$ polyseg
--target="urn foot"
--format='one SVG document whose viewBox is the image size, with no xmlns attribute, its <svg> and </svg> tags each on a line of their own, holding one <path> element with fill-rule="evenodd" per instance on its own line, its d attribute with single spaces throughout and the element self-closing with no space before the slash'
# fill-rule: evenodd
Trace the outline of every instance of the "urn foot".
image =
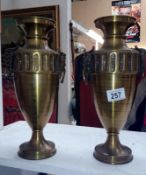
<svg viewBox="0 0 146 175">
<path fill-rule="evenodd" d="M 38 160 L 48 158 L 54 155 L 56 152 L 55 144 L 53 142 L 45 140 L 41 131 L 38 130 L 33 132 L 31 140 L 28 142 L 26 142 L 20 145 L 18 155 L 23 158 L 25 159 L 34 160 Z"/>
<path fill-rule="evenodd" d="M 93 154 L 96 159 L 102 162 L 110 164 L 122 164 L 130 162 L 133 158 L 131 149 L 126 146 L 120 144 L 117 134 L 110 134 L 107 139 L 106 143 L 102 144 L 96 146 Z"/>
<path fill-rule="evenodd" d="M 21 144 L 19 148 L 20 148 L 20 149 L 18 153 L 19 156 L 25 159 L 34 160 L 38 160 L 48 158 L 52 156 L 56 153 L 55 144 L 53 142 L 49 141 L 45 141 L 43 144 L 39 145 L 39 148 L 35 148 L 34 144 L 33 146 L 30 142 L 28 142 Z"/>
</svg>

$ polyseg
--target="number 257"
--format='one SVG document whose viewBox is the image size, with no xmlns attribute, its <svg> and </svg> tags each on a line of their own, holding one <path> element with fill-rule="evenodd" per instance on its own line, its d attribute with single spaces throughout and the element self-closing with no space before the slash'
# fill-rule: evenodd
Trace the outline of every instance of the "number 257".
<svg viewBox="0 0 146 175">
<path fill-rule="evenodd" d="M 111 93 L 111 99 L 115 99 L 120 98 L 121 94 L 121 92 L 114 92 L 116 93 Z"/>
</svg>

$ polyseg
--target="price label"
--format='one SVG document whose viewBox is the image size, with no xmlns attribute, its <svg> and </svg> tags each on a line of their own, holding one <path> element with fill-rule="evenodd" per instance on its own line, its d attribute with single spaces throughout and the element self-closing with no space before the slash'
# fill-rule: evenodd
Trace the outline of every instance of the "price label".
<svg viewBox="0 0 146 175">
<path fill-rule="evenodd" d="M 123 88 L 118 88 L 120 89 L 108 90 L 106 91 L 108 102 L 119 101 L 126 99 L 125 93 L 125 89 Z"/>
</svg>

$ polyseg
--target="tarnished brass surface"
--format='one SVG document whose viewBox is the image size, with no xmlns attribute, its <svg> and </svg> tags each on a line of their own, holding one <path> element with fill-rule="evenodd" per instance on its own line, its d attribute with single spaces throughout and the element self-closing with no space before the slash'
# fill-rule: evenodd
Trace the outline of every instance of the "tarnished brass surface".
<svg viewBox="0 0 146 175">
<path fill-rule="evenodd" d="M 131 149 L 126 146 L 122 145 L 121 144 L 119 140 L 118 135 L 117 133 L 109 133 L 106 142 L 104 144 L 100 144 L 95 147 L 94 156 L 97 159 L 103 162 L 111 164 L 121 164 L 130 162 L 133 158 Z"/>
<path fill-rule="evenodd" d="M 33 131 L 31 140 L 25 143 L 20 146 L 19 155 L 26 159 L 31 159 L 35 160 L 39 159 L 43 159 L 54 155 L 56 151 L 54 142 L 48 141 L 43 137 L 43 129 L 46 124 L 50 118 L 52 113 L 57 90 L 58 88 L 59 78 L 64 71 L 64 57 L 62 57 L 56 52 L 48 48 L 48 45 L 46 35 L 49 29 L 53 27 L 53 22 L 46 18 L 34 17 L 29 18 L 20 20 L 21 25 L 21 29 L 24 31 L 26 39 L 25 46 L 18 49 L 16 58 L 15 63 L 15 72 L 14 76 L 16 93 L 19 104 L 24 117 Z"/>
<path fill-rule="evenodd" d="M 108 136 L 107 141 L 103 144 L 95 146 L 94 156 L 99 160 L 106 163 L 115 164 L 121 164 L 126 163 L 132 160 L 133 156 L 131 151 L 128 147 L 121 145 L 118 137 L 119 131 L 124 125 L 127 119 L 132 104 L 136 86 L 136 77 L 139 70 L 139 57 L 138 53 L 134 50 L 128 48 L 125 42 L 125 37 L 124 35 L 128 27 L 129 27 L 135 23 L 135 18 L 128 16 L 108 16 L 95 20 L 95 25 L 103 31 L 105 41 L 101 49 L 92 53 L 92 61 L 93 65 L 92 78 L 94 97 L 94 101 L 97 113 L 104 127 L 107 131 Z M 118 101 L 114 101 L 110 102 L 107 99 L 106 90 L 113 90 L 119 88 L 125 88 L 125 93 L 126 99 Z"/>
</svg>

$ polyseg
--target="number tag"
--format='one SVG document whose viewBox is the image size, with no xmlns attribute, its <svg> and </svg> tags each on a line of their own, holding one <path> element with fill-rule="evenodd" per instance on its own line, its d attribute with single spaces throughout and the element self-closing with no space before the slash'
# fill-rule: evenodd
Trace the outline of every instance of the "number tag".
<svg viewBox="0 0 146 175">
<path fill-rule="evenodd" d="M 123 88 L 118 88 L 120 89 L 108 90 L 106 91 L 108 102 L 119 101 L 126 99 L 125 93 L 125 89 Z"/>
</svg>

